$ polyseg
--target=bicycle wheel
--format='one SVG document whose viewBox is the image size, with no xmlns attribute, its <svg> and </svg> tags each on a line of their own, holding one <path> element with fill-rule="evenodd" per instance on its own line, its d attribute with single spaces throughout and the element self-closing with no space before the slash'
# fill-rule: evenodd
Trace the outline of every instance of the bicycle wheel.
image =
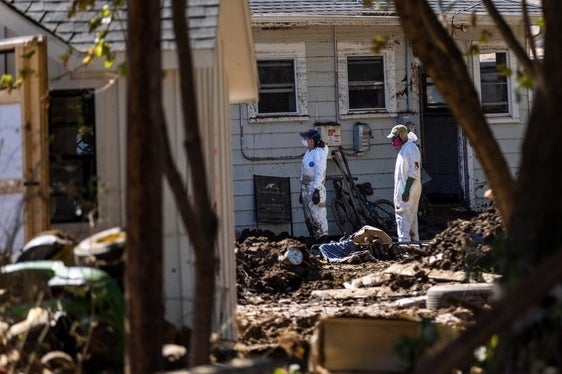
<svg viewBox="0 0 562 374">
<path fill-rule="evenodd" d="M 396 224 L 395 208 L 392 202 L 388 200 L 384 199 L 379 199 L 370 205 L 371 215 L 376 219 L 380 229 L 384 231 L 392 237 L 395 237 L 397 233 Z"/>
<path fill-rule="evenodd" d="M 356 216 L 349 206 L 341 199 L 336 198 L 331 200 L 331 207 L 332 211 L 336 224 L 342 233 L 343 234 L 350 234 L 356 231 L 358 224 Z"/>
</svg>

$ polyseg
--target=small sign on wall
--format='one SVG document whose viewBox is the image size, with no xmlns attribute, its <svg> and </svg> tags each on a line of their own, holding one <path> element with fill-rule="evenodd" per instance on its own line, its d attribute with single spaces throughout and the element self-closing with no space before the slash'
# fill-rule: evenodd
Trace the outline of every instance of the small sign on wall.
<svg viewBox="0 0 562 374">
<path fill-rule="evenodd" d="M 284 223 L 292 222 L 292 209 L 291 202 L 290 177 L 281 177 L 254 175 L 254 184 L 257 222 Z"/>
</svg>

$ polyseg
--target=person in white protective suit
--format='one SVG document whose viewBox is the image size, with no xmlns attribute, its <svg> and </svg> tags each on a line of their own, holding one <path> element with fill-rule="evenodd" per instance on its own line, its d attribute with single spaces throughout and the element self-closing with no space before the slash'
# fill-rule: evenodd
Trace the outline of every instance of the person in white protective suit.
<svg viewBox="0 0 562 374">
<path fill-rule="evenodd" d="M 403 125 L 398 125 L 393 127 L 387 138 L 392 139 L 392 145 L 399 150 L 396 160 L 394 178 L 394 200 L 397 228 L 398 242 L 419 241 L 418 222 L 418 208 L 422 190 L 421 177 L 421 155 L 417 146 L 409 136 L 409 132 L 407 127 Z"/>
<path fill-rule="evenodd" d="M 307 148 L 302 160 L 302 165 L 300 181 L 300 195 L 299 200 L 302 205 L 305 221 L 309 233 L 318 244 L 328 240 L 328 227 L 326 201 L 325 176 L 326 176 L 327 160 L 329 151 L 328 147 L 323 141 L 319 132 L 313 128 L 306 131 L 299 133 L 302 138 L 303 145 Z"/>
</svg>

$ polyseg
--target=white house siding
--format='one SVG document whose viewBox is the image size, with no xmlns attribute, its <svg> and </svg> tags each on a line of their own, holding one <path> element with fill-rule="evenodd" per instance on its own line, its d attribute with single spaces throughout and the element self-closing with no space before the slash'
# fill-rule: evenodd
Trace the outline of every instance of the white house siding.
<svg viewBox="0 0 562 374">
<path fill-rule="evenodd" d="M 206 152 L 206 167 L 211 201 L 220 219 L 216 246 L 219 260 L 215 301 L 214 331 L 223 339 L 229 341 L 233 340 L 236 334 L 232 319 L 236 297 L 234 262 L 232 189 L 229 116 L 230 107 L 223 103 L 227 102 L 227 88 L 224 84 L 223 70 L 218 59 L 213 67 L 197 69 L 196 76 L 197 96 L 207 98 L 197 103 L 201 134 Z M 164 223 L 164 261 L 165 305 L 167 319 L 178 325 L 192 326 L 194 290 L 194 268 L 195 260 L 193 251 L 170 190 L 166 183 L 164 201 L 165 218 Z M 171 144 L 177 157 L 178 170 L 187 172 L 189 168 L 185 154 L 178 70 L 166 71 L 164 82 L 164 101 Z"/>
<path fill-rule="evenodd" d="M 360 156 L 348 156 L 349 165 L 354 176 L 358 177 L 358 182 L 371 182 L 376 189 L 371 199 L 392 197 L 394 164 L 396 152 L 389 144 L 386 135 L 397 122 L 397 111 L 408 111 L 406 97 L 387 94 L 387 101 L 394 102 L 394 111 L 386 114 L 345 116 L 337 119 L 338 113 L 342 114 L 338 104 L 338 88 L 335 70 L 338 64 L 336 47 L 346 49 L 363 42 L 367 49 L 362 54 L 369 54 L 369 42 L 377 34 L 387 35 L 391 41 L 392 51 L 385 59 L 385 65 L 390 62 L 385 79 L 392 79 L 391 85 L 403 88 L 402 80 L 405 75 L 405 45 L 397 26 L 375 27 L 354 25 L 356 26 L 320 26 L 269 30 L 265 29 L 254 32 L 257 59 L 271 57 L 286 44 L 304 43 L 306 66 L 307 116 L 296 118 L 270 118 L 265 121 L 249 120 L 247 104 L 234 106 L 232 112 L 233 156 L 235 203 L 235 226 L 238 231 L 246 229 L 268 229 L 277 233 L 286 231 L 297 236 L 308 236 L 298 197 L 301 159 L 305 149 L 300 142 L 299 132 L 311 127 L 316 122 L 338 122 L 341 126 L 341 141 L 345 151 L 352 154 L 353 140 L 353 124 L 358 121 L 368 124 L 372 130 L 371 150 Z M 290 177 L 291 184 L 293 224 L 269 224 L 256 222 L 253 180 L 254 175 Z M 329 235 L 340 235 L 329 209 Z M 327 175 L 340 175 L 333 162 L 328 161 Z M 277 50 L 264 53 L 262 45 L 270 46 L 276 43 L 280 46 Z M 328 203 L 333 196 L 332 182 L 327 182 Z"/>
<path fill-rule="evenodd" d="M 304 151 L 297 133 L 311 127 L 317 121 L 322 122 L 333 121 L 341 124 L 341 145 L 350 152 L 353 144 L 353 124 L 358 121 L 368 124 L 372 130 L 371 150 L 360 156 L 348 157 L 352 173 L 358 178 L 358 182 L 371 182 L 376 192 L 369 199 L 392 198 L 394 164 L 396 152 L 389 144 L 385 136 L 391 127 L 397 123 L 399 112 L 419 112 L 418 78 L 415 63 L 399 27 L 388 23 L 380 26 L 351 25 L 299 27 L 295 25 L 286 28 L 278 27 L 254 29 L 254 39 L 257 59 L 272 57 L 284 50 L 286 45 L 304 43 L 307 116 L 259 121 L 251 120 L 253 108 L 243 104 L 233 107 L 232 118 L 235 206 L 235 227 L 239 233 L 245 229 L 267 229 L 277 233 L 286 231 L 297 236 L 308 236 L 298 198 L 301 155 Z M 341 77 L 337 85 L 338 55 L 360 44 L 368 44 L 376 34 L 389 36 L 391 51 L 386 50 L 385 63 L 393 63 L 392 68 L 385 77 L 387 85 L 387 106 L 392 109 L 389 114 L 369 115 L 347 115 L 342 112 L 342 103 L 346 80 Z M 520 148 L 529 112 L 529 97 L 526 89 L 516 87 L 515 74 L 510 80 L 510 90 L 512 110 L 509 116 L 490 116 L 488 121 L 511 170 L 515 176 L 520 160 Z M 253 179 L 253 175 L 262 175 L 290 177 L 291 184 L 293 224 L 277 224 L 257 223 L 256 218 Z M 462 158 L 459 162 L 465 195 L 471 209 L 478 211 L 490 205 L 490 201 L 483 197 L 484 191 L 488 188 L 483 171 L 471 146 L 461 132 L 458 140 Z M 479 40 L 481 29 L 454 33 L 460 48 L 464 51 L 471 42 Z M 414 83 L 409 98 L 395 94 L 404 90 L 407 70 Z M 479 86 L 478 63 L 467 56 L 470 73 Z M 482 50 L 506 49 L 501 40 L 491 40 Z M 340 235 L 328 208 L 329 230 L 330 235 Z M 327 175 L 339 175 L 333 163 L 328 161 Z M 328 201 L 334 196 L 332 185 L 327 182 Z M 514 56 L 510 53 L 509 62 L 513 69 L 517 64 Z M 521 35 L 521 26 L 515 26 L 516 35 Z M 490 31 L 490 25 L 483 25 Z"/>
</svg>

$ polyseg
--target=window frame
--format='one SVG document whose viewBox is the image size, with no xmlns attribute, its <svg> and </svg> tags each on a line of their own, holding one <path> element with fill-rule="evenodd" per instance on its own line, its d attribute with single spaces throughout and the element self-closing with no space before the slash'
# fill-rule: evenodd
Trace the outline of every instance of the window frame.
<svg viewBox="0 0 562 374">
<path fill-rule="evenodd" d="M 292 59 L 272 59 L 264 60 L 262 59 L 257 61 L 258 71 L 260 70 L 260 63 L 271 63 L 271 65 L 278 64 L 278 65 L 290 63 L 291 72 L 292 78 L 291 82 L 261 83 L 260 83 L 258 88 L 259 90 L 258 95 L 260 96 L 263 94 L 287 93 L 292 97 L 294 108 L 294 110 L 275 112 L 274 111 L 270 112 L 261 111 L 259 101 L 257 105 L 258 115 L 265 116 L 273 116 L 291 114 L 296 114 L 297 112 L 296 76 L 295 71 L 295 61 Z"/>
<path fill-rule="evenodd" d="M 308 121 L 308 103 L 306 67 L 305 42 L 295 42 L 293 43 L 257 43 L 255 46 L 255 52 L 257 61 L 275 61 L 292 60 L 294 67 L 294 81 L 295 101 L 296 107 L 294 112 L 268 113 L 259 113 L 259 103 L 252 103 L 248 104 L 248 118 L 250 123 L 286 122 L 298 120 L 299 121 Z"/>
<path fill-rule="evenodd" d="M 507 68 L 514 72 L 517 70 L 516 58 L 510 50 L 504 45 L 497 43 L 490 43 L 487 45 L 482 47 L 479 53 L 474 54 L 473 59 L 473 73 L 475 85 L 478 93 L 481 105 L 482 105 L 482 91 L 480 64 L 480 54 L 505 53 L 506 59 L 506 64 Z M 506 76 L 507 104 L 508 108 L 507 112 L 493 113 L 485 113 L 483 105 L 482 109 L 485 116 L 493 122 L 500 122 L 505 121 L 518 120 L 520 116 L 519 109 L 519 103 L 515 98 L 515 94 L 514 90 L 517 85 L 515 79 L 516 74 L 512 72 L 511 76 Z"/>
<path fill-rule="evenodd" d="M 497 60 L 501 58 L 505 59 L 504 65 L 508 68 L 508 56 L 506 52 L 491 52 L 483 54 L 480 52 L 479 57 L 480 83 L 481 103 L 484 114 L 501 114 L 510 113 L 509 90 L 509 80 L 507 76 L 501 74 L 496 68 L 500 65 Z M 505 91 L 505 100 L 491 102 L 493 101 L 484 101 L 484 94 L 486 86 L 494 87 L 494 91 Z M 494 56 L 494 60 L 487 69 L 485 73 L 483 71 L 483 64 L 486 63 L 480 59 L 485 55 L 490 55 Z M 495 106 L 501 107 L 498 112 L 489 108 Z M 491 78 L 484 80 L 485 76 Z"/>
<path fill-rule="evenodd" d="M 0 51 L 0 76 L 5 74 L 10 75 L 15 79 L 16 77 L 16 71 L 15 52 L 15 48 L 9 49 Z"/>
<path fill-rule="evenodd" d="M 387 117 L 391 117 L 396 115 L 397 108 L 396 91 L 396 75 L 395 68 L 396 64 L 395 51 L 395 43 L 389 43 L 380 53 L 374 54 L 372 51 L 372 44 L 368 41 L 355 42 L 351 41 L 337 41 L 337 50 L 338 96 L 338 107 L 340 119 L 370 118 Z M 348 57 L 382 57 L 384 80 L 384 92 L 385 102 L 384 107 L 379 108 L 349 109 Z"/>
<path fill-rule="evenodd" d="M 372 56 L 347 56 L 347 62 L 348 84 L 347 92 L 348 96 L 348 106 L 349 112 L 369 110 L 379 110 L 386 107 L 386 105 L 384 71 L 384 60 L 383 56 L 377 55 Z M 353 65 L 358 65 L 362 62 L 370 60 L 377 65 L 380 65 L 382 71 L 376 73 L 382 73 L 383 77 L 382 84 L 376 80 L 357 80 L 351 81 L 349 77 L 351 76 L 350 72 Z M 372 91 L 376 95 L 381 88 L 382 87 L 383 100 L 382 101 L 381 106 L 357 107 L 351 108 L 352 100 L 352 92 L 365 90 Z"/>
</svg>

